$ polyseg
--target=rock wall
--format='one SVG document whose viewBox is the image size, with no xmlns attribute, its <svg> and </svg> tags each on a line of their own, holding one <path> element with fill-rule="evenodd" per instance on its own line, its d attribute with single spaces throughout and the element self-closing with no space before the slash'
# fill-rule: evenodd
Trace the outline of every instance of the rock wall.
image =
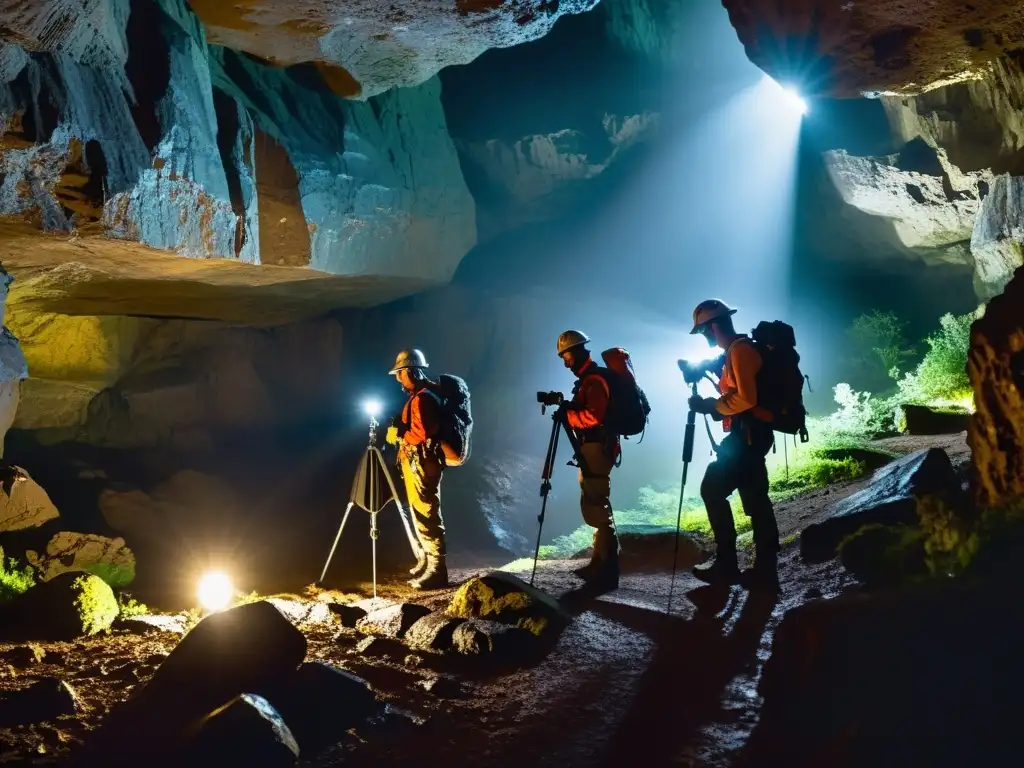
<svg viewBox="0 0 1024 768">
<path fill-rule="evenodd" d="M 1002 294 L 992 299 L 985 308 L 985 314 L 972 324 L 968 371 L 974 389 L 976 410 L 971 421 L 968 436 L 974 470 L 973 487 L 976 502 L 983 508 L 1004 507 L 1020 503 L 1024 496 L 1024 268 L 1018 268 Z"/>
<path fill-rule="evenodd" d="M 14 422 L 19 405 L 22 382 L 28 375 L 26 360 L 17 338 L 6 326 L 6 311 L 8 288 L 13 280 L 0 263 L 0 457 L 3 457 L 4 437 Z"/>
<path fill-rule="evenodd" d="M 0 56 L 0 213 L 18 215 L 47 230 L 74 231 L 86 228 L 194 257 L 218 257 L 253 263 L 302 266 L 337 275 L 393 274 L 444 283 L 475 241 L 475 211 L 448 134 L 436 79 L 413 89 L 398 89 L 366 102 L 347 102 L 332 92 L 320 72 L 310 66 L 280 69 L 208 43 L 205 30 L 183 0 L 106 0 L 73 10 L 58 2 L 47 3 L 44 10 L 9 9 L 0 15 L 5 33 Z M 284 225 L 293 247 L 278 249 Z M 261 193 L 269 196 L 261 218 Z"/>
</svg>

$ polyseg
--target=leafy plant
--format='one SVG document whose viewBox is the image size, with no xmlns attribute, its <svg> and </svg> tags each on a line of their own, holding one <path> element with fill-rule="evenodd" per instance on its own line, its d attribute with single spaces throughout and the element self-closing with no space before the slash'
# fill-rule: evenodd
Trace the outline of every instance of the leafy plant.
<svg viewBox="0 0 1024 768">
<path fill-rule="evenodd" d="M 117 599 L 120 613 L 118 614 L 123 618 L 129 618 L 135 616 L 144 615 L 150 613 L 149 609 L 145 604 L 138 601 L 128 593 L 121 592 L 117 594 Z"/>
<path fill-rule="evenodd" d="M 0 549 L 0 603 L 6 603 L 35 586 L 35 571 L 30 565 L 20 566 L 16 558 L 5 558 L 2 549 Z"/>
<path fill-rule="evenodd" d="M 901 401 L 934 405 L 970 401 L 972 394 L 971 386 L 966 369 L 970 338 L 971 325 L 981 310 L 961 315 L 946 314 L 941 317 L 939 330 L 927 337 L 925 341 L 929 348 L 916 370 L 905 375 L 898 383 Z"/>
<path fill-rule="evenodd" d="M 852 373 L 856 373 L 862 384 L 869 387 L 879 385 L 888 378 L 898 378 L 917 353 L 905 336 L 906 322 L 900 320 L 895 313 L 873 310 L 857 317 L 847 331 L 847 352 L 846 361 Z"/>
</svg>

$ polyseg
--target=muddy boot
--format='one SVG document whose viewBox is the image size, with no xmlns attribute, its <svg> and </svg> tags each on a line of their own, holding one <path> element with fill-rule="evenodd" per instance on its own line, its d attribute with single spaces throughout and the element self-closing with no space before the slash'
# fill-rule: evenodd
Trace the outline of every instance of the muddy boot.
<svg viewBox="0 0 1024 768">
<path fill-rule="evenodd" d="M 754 565 L 742 572 L 740 582 L 744 587 L 750 590 L 772 591 L 776 592 L 780 590 L 777 567 L 777 553 L 771 552 L 769 553 L 760 553 L 755 556 Z"/>
<path fill-rule="evenodd" d="M 589 563 L 573 571 L 577 576 L 588 582 L 600 569 L 601 563 L 600 559 L 599 538 L 596 531 L 592 543 L 592 555 Z"/>
<path fill-rule="evenodd" d="M 426 569 L 420 577 L 410 580 L 409 584 L 416 589 L 423 590 L 427 590 L 440 589 L 449 586 L 448 575 L 445 556 L 427 555 L 427 562 Z"/>
<path fill-rule="evenodd" d="M 427 564 L 427 558 L 424 550 L 420 548 L 417 553 L 417 561 L 413 568 L 409 569 L 410 575 L 417 576 L 423 572 Z"/>
<path fill-rule="evenodd" d="M 711 562 L 695 566 L 692 570 L 693 575 L 699 580 L 712 585 L 726 586 L 740 583 L 740 572 L 738 566 L 735 548 L 720 548 Z"/>
</svg>

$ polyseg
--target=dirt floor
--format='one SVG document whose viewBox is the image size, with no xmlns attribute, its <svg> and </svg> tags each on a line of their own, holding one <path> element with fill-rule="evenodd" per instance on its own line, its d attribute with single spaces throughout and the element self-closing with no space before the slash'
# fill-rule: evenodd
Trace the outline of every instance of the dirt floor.
<svg viewBox="0 0 1024 768">
<path fill-rule="evenodd" d="M 757 686 L 761 668 L 769 656 L 773 634 L 785 612 L 811 599 L 832 597 L 858 585 L 835 561 L 811 567 L 801 562 L 793 534 L 825 515 L 830 505 L 865 486 L 866 479 L 816 491 L 777 505 L 781 535 L 786 542 L 780 564 L 781 592 L 777 597 L 733 588 L 729 593 L 702 585 L 686 572 L 700 556 L 695 545 L 684 546 L 674 585 L 671 616 L 666 612 L 672 581 L 672 537 L 651 536 L 625 543 L 620 589 L 593 599 L 579 596 L 580 580 L 572 574 L 579 560 L 541 561 L 535 585 L 560 598 L 575 616 L 549 653 L 530 667 L 505 671 L 457 666 L 446 657 L 430 658 L 404 651 L 390 655 L 363 655 L 354 650 L 361 637 L 329 623 L 308 626 L 309 658 L 335 663 L 366 679 L 390 706 L 391 715 L 353 731 L 349 740 L 322 754 L 303 757 L 302 766 L 420 764 L 426 754 L 434 764 L 489 766 L 525 765 L 616 766 L 631 765 L 732 766 L 757 721 L 760 703 Z M 162 632 L 145 636 L 121 634 L 70 644 L 41 644 L 47 655 L 39 662 L 26 661 L 22 648 L 0 644 L 0 690 L 12 690 L 42 676 L 60 677 L 77 690 L 84 713 L 46 724 L 0 729 L 0 763 L 7 765 L 53 765 L 89 735 L 110 708 L 145 681 L 179 639 L 175 634 Z M 933 446 L 946 449 L 956 465 L 969 455 L 964 435 L 879 441 L 881 447 L 901 453 Z M 380 595 L 393 599 L 412 599 L 442 608 L 453 590 L 416 595 L 398 582 L 381 586 Z M 453 584 L 489 569 L 453 568 Z"/>
</svg>

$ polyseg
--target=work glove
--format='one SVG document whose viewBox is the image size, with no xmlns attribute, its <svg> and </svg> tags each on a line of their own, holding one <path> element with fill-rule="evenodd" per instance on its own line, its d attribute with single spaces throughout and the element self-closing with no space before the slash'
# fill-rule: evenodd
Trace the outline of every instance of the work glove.
<svg viewBox="0 0 1024 768">
<path fill-rule="evenodd" d="M 391 445 L 395 445 L 399 442 L 398 429 L 396 426 L 390 426 L 387 431 L 385 439 L 386 443 Z"/>
<path fill-rule="evenodd" d="M 688 400 L 688 405 L 689 409 L 697 413 L 706 414 L 710 414 L 715 413 L 716 409 L 717 399 L 709 397 L 705 398 L 698 395 L 693 395 Z"/>
</svg>

